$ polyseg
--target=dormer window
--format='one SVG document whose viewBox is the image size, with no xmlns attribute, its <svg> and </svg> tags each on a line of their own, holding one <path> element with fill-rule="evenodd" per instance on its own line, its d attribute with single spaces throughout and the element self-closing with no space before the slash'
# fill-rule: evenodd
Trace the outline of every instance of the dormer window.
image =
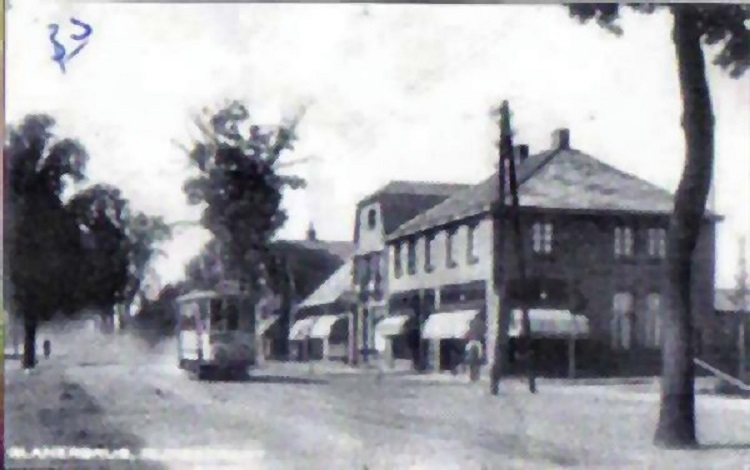
<svg viewBox="0 0 750 470">
<path fill-rule="evenodd" d="M 367 212 L 367 225 L 370 230 L 374 229 L 376 227 L 377 221 L 377 215 L 376 210 L 373 208 Z"/>
</svg>

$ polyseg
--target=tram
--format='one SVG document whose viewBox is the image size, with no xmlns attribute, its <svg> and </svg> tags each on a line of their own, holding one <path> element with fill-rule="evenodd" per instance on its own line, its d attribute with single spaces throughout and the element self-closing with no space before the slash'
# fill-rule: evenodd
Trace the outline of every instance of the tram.
<svg viewBox="0 0 750 470">
<path fill-rule="evenodd" d="M 191 292 L 177 298 L 178 315 L 177 330 L 177 340 L 179 367 L 200 380 L 208 378 L 242 378 L 257 364 L 256 349 L 256 322 L 255 303 L 251 297 L 236 288 L 219 287 L 215 290 Z"/>
</svg>

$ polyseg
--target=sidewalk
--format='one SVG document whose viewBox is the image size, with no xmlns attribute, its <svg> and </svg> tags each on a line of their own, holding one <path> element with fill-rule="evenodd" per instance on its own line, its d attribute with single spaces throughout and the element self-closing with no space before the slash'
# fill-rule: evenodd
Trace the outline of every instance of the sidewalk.
<svg viewBox="0 0 750 470">
<path fill-rule="evenodd" d="M 319 360 L 306 362 L 289 361 L 267 360 L 255 370 L 263 371 L 275 374 L 288 375 L 299 375 L 310 374 L 334 376 L 341 375 L 362 375 L 366 374 L 371 375 L 381 373 L 385 375 L 418 375 L 418 373 L 412 370 L 410 364 L 400 363 L 395 365 L 393 369 L 389 368 L 380 361 L 373 361 L 369 363 L 353 366 L 340 361 Z"/>
</svg>

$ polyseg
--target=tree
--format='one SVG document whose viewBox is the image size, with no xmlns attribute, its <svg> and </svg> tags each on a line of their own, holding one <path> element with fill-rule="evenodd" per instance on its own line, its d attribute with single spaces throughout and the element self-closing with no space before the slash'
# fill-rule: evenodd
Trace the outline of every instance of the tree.
<svg viewBox="0 0 750 470">
<path fill-rule="evenodd" d="M 75 265 L 82 251 L 80 232 L 75 219 L 66 208 L 61 198 L 69 181 L 81 181 L 88 156 L 81 143 L 72 139 L 58 139 L 53 132 L 55 120 L 48 115 L 29 115 L 18 125 L 9 127 L 4 152 L 4 218 L 5 226 L 4 275 L 8 277 L 7 287 L 14 317 L 23 319 L 24 331 L 23 367 L 30 368 L 35 366 L 36 333 L 39 322 L 50 319 L 57 311 L 71 312 L 73 307 L 69 295 L 75 288 L 75 276 L 71 276 L 70 268 Z"/>
<path fill-rule="evenodd" d="M 281 207 L 282 193 L 285 188 L 298 189 L 306 184 L 300 177 L 280 174 L 281 158 L 293 148 L 300 116 L 276 126 L 263 126 L 253 123 L 249 110 L 236 100 L 216 112 L 206 122 L 198 117 L 194 121 L 202 136 L 188 154 L 191 163 L 199 175 L 189 179 L 183 187 L 190 204 L 204 204 L 201 222 L 217 240 L 222 265 L 229 276 L 239 281 L 241 286 L 249 292 L 257 292 L 267 275 L 265 267 L 268 257 L 269 242 L 286 220 L 286 213 Z"/>
<path fill-rule="evenodd" d="M 162 217 L 149 216 L 137 211 L 130 220 L 126 227 L 126 231 L 130 244 L 128 278 L 123 297 L 125 311 L 129 311 L 130 306 L 142 288 L 143 281 L 146 277 L 152 260 L 164 253 L 157 248 L 157 244 L 170 239 L 172 235 L 172 230 Z"/>
<path fill-rule="evenodd" d="M 675 48 L 683 108 L 682 128 L 684 132 L 686 155 L 682 176 L 677 189 L 667 237 L 667 306 L 664 319 L 665 328 L 662 351 L 662 387 L 659 419 L 654 439 L 655 444 L 668 448 L 691 447 L 697 444 L 695 424 L 693 317 L 690 300 L 692 259 L 702 224 L 711 181 L 714 157 L 714 117 L 707 79 L 703 43 L 718 47 L 715 63 L 727 70 L 732 77 L 738 78 L 750 68 L 750 7 L 746 5 L 676 4 L 667 6 L 674 20 L 672 38 Z M 568 6 L 571 15 L 584 22 L 594 19 L 602 26 L 617 34 L 621 34 L 621 29 L 617 23 L 622 9 L 619 4 L 576 4 Z M 631 6 L 636 10 L 651 13 L 660 7 L 651 4 Z"/>
<path fill-rule="evenodd" d="M 87 307 L 97 309 L 101 314 L 105 331 L 111 331 L 115 305 L 129 306 L 140 288 L 150 261 L 157 254 L 156 243 L 169 239 L 171 232 L 166 223 L 159 217 L 152 217 L 133 210 L 118 188 L 110 185 L 100 184 L 90 187 L 76 194 L 67 205 L 83 232 L 84 247 L 82 261 L 76 265 L 79 285 L 75 292 L 77 308 Z"/>
<path fill-rule="evenodd" d="M 134 321 L 136 329 L 145 340 L 152 346 L 159 343 L 163 339 L 173 335 L 176 327 L 178 315 L 176 309 L 176 298 L 183 293 L 183 286 L 168 284 L 160 292 L 158 296 L 155 300 L 151 301 L 144 299 L 140 309 Z"/>
</svg>

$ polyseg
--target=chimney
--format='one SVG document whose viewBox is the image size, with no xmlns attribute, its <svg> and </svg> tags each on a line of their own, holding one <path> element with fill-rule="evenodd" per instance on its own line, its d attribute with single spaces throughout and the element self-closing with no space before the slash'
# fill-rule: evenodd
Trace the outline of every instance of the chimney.
<svg viewBox="0 0 750 470">
<path fill-rule="evenodd" d="M 316 232 L 314 227 L 312 223 L 310 223 L 307 233 L 307 239 L 310 241 L 316 241 L 317 239 Z"/>
<path fill-rule="evenodd" d="M 570 149 L 570 133 L 569 129 L 563 128 L 564 129 L 559 129 L 553 132 L 552 137 L 552 145 L 553 149 Z"/>
<path fill-rule="evenodd" d="M 529 154 L 529 146 L 524 144 L 525 145 L 519 145 L 518 148 L 520 162 L 522 163 L 528 158 Z"/>
</svg>

